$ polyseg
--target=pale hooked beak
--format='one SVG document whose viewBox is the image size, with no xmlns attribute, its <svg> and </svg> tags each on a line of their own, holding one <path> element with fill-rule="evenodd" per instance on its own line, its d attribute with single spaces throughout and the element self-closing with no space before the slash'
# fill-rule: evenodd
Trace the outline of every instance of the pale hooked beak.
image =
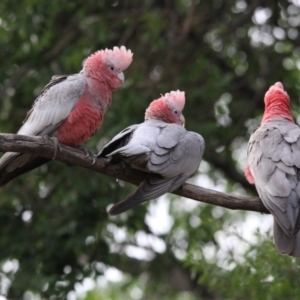
<svg viewBox="0 0 300 300">
<path fill-rule="evenodd" d="M 185 126 L 185 119 L 183 115 L 181 115 L 180 118 L 180 123 L 184 128 Z"/>
<path fill-rule="evenodd" d="M 125 78 L 125 77 L 123 72 L 121 72 L 117 74 L 117 76 L 123 83 Z"/>
</svg>

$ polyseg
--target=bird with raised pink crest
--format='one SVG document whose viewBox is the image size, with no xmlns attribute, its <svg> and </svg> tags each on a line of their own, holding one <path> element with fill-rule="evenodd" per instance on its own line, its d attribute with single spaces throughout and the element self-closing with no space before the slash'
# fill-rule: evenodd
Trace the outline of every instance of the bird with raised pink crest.
<svg viewBox="0 0 300 300">
<path fill-rule="evenodd" d="M 79 146 L 93 136 L 101 126 L 103 122 L 104 115 L 111 103 L 113 92 L 119 88 L 124 80 L 124 76 L 123 71 L 131 65 L 133 53 L 125 47 L 122 46 L 98 51 L 87 58 L 80 73 L 72 75 L 65 75 L 53 76 L 49 84 L 45 86 L 41 93 L 35 101 L 32 108 L 28 113 L 23 125 L 18 132 L 18 134 L 34 136 L 42 136 L 53 137 L 56 144 L 60 143 L 75 147 Z M 49 159 L 29 154 L 25 154 L 9 152 L 4 154 L 0 161 L 0 188 L 14 178 L 39 166 L 49 161 Z"/>
<path fill-rule="evenodd" d="M 101 151 L 97 156 L 115 160 L 120 160 L 143 169 L 148 173 L 147 178 L 124 200 L 118 203 L 111 208 L 109 212 L 112 215 L 116 215 L 128 210 L 148 200 L 154 199 L 166 193 L 174 191 L 184 184 L 186 180 L 195 175 L 199 167 L 204 151 L 205 145 L 204 140 L 200 134 L 193 132 L 187 131 L 184 127 L 185 120 L 182 111 L 185 105 L 185 93 L 180 91 L 171 91 L 150 104 L 145 113 L 145 120 L 142 124 L 133 125 L 125 129 L 115 136 Z"/>
<path fill-rule="evenodd" d="M 270 211 L 274 218 L 274 240 L 276 248 L 280 253 L 298 257 L 300 256 L 300 234 L 299 230 L 300 226 L 300 127 L 295 124 L 290 108 L 290 99 L 283 86 L 279 81 L 269 88 L 265 96 L 265 109 L 261 125 L 251 136 L 248 146 L 248 164 L 245 171 L 246 178 L 250 183 L 254 183 L 261 199 L 266 208 Z"/>
</svg>

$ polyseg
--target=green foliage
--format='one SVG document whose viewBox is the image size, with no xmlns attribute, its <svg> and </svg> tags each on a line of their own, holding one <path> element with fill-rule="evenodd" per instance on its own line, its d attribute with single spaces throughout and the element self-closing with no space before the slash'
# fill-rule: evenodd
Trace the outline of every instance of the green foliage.
<svg viewBox="0 0 300 300">
<path fill-rule="evenodd" d="M 34 0 L 19 1 L 1 0 L 0 5 L 0 41 L 1 57 L 0 84 L 0 132 L 16 132 L 37 95 L 54 74 L 72 74 L 81 70 L 83 60 L 94 51 L 124 44 L 134 52 L 133 64 L 125 72 L 126 80 L 123 87 L 116 92 L 102 128 L 85 146 L 96 153 L 114 135 L 126 126 L 143 121 L 144 112 L 149 102 L 163 93 L 178 89 L 186 91 L 187 103 L 184 111 L 188 129 L 200 132 L 206 140 L 205 167 L 196 183 L 204 186 L 221 188 L 231 192 L 255 193 L 255 189 L 247 184 L 241 171 L 245 163 L 246 144 L 250 132 L 257 126 L 263 107 L 263 95 L 270 85 L 281 80 L 290 94 L 295 116 L 298 117 L 299 65 L 298 21 L 300 9 L 295 1 L 176 1 L 53 1 L 45 2 Z M 35 296 L 44 299 L 65 299 L 86 278 L 106 278 L 108 269 L 113 267 L 121 271 L 122 279 L 110 281 L 81 297 L 87 300 L 98 299 L 295 299 L 300 292 L 298 282 L 299 264 L 297 260 L 279 255 L 269 237 L 258 233 L 251 243 L 240 236 L 236 237 L 244 249 L 242 255 L 236 248 L 226 252 L 218 236 L 223 231 L 243 223 L 249 215 L 242 212 L 232 213 L 227 210 L 193 202 L 192 200 L 170 197 L 170 207 L 158 206 L 158 210 L 166 209 L 166 213 L 155 219 L 156 230 L 149 220 L 153 206 L 143 205 L 118 217 L 110 218 L 106 212 L 108 206 L 122 199 L 134 188 L 130 185 L 78 167 L 70 167 L 54 161 L 17 179 L 0 192 L 0 260 L 1 266 L 0 293 L 11 299 L 31 299 Z"/>
<path fill-rule="evenodd" d="M 234 256 L 228 258 L 228 264 L 232 264 L 232 269 L 226 270 L 210 263 L 201 262 L 201 269 L 205 269 L 204 275 L 199 278 L 199 284 L 208 284 L 209 288 L 217 293 L 220 299 L 244 299 L 246 294 L 248 299 L 297 299 L 300 289 L 296 279 L 300 266 L 298 261 L 294 258 L 283 256 L 279 256 L 272 243 L 271 240 L 264 240 L 260 239 L 259 243 L 250 246 L 249 250 L 245 254 L 242 262 L 237 263 Z"/>
</svg>

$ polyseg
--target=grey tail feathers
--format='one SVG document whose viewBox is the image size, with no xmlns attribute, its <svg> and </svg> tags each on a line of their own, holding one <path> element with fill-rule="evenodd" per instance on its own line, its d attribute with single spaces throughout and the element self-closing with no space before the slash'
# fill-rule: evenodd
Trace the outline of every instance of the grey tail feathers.
<svg viewBox="0 0 300 300">
<path fill-rule="evenodd" d="M 7 166 L 3 167 L 0 171 L 0 190 L 3 189 L 6 184 L 13 179 L 19 176 L 36 168 L 50 161 L 52 159 L 49 159 L 41 157 L 36 157 L 21 167 L 17 168 L 12 171 L 8 172 L 6 169 Z"/>
<path fill-rule="evenodd" d="M 117 215 L 139 205 L 140 204 L 149 200 L 155 199 L 164 194 L 175 190 L 178 188 L 187 180 L 188 176 L 184 174 L 182 174 L 174 178 L 164 178 L 160 175 L 151 173 L 139 186 L 139 187 L 130 194 L 122 201 L 114 205 L 109 211 L 109 215 Z"/>
<path fill-rule="evenodd" d="M 296 257 L 300 257 L 300 231 L 293 236 L 287 235 L 281 228 L 274 218 L 274 242 L 277 249 L 281 254 L 284 254 Z"/>
</svg>

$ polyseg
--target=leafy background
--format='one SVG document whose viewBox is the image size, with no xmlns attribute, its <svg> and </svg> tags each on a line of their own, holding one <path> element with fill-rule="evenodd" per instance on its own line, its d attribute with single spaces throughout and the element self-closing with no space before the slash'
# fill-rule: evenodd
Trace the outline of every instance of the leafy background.
<svg viewBox="0 0 300 300">
<path fill-rule="evenodd" d="M 151 101 L 163 93 L 178 89 L 186 91 L 187 103 L 184 111 L 187 129 L 200 132 L 206 140 L 206 150 L 199 174 L 192 182 L 201 186 L 233 193 L 256 195 L 255 188 L 247 183 L 243 175 L 246 158 L 246 147 L 251 131 L 258 126 L 264 106 L 263 97 L 269 85 L 281 80 L 291 97 L 294 116 L 299 121 L 300 17 L 300 2 L 296 0 L 282 1 L 244 0 L 228 1 L 223 0 L 201 1 L 197 0 L 131 1 L 75 1 L 1 0 L 0 5 L 0 47 L 1 51 L 0 88 L 0 132 L 16 132 L 35 98 L 54 74 L 71 74 L 80 71 L 84 59 L 94 51 L 124 44 L 134 52 L 134 61 L 125 74 L 126 82 L 114 95 L 114 99 L 101 130 L 85 145 L 95 153 L 113 136 L 128 125 L 142 122 L 145 109 Z M 106 212 L 109 205 L 120 200 L 135 187 L 78 167 L 70 167 L 54 161 L 13 181 L 0 194 L 0 299 L 113 299 L 178 299 L 183 300 L 206 299 L 296 299 L 300 292 L 299 277 L 299 263 L 296 259 L 279 255 L 274 248 L 272 241 L 272 218 L 255 213 L 236 212 L 169 195 L 117 217 L 109 217 Z"/>
</svg>

